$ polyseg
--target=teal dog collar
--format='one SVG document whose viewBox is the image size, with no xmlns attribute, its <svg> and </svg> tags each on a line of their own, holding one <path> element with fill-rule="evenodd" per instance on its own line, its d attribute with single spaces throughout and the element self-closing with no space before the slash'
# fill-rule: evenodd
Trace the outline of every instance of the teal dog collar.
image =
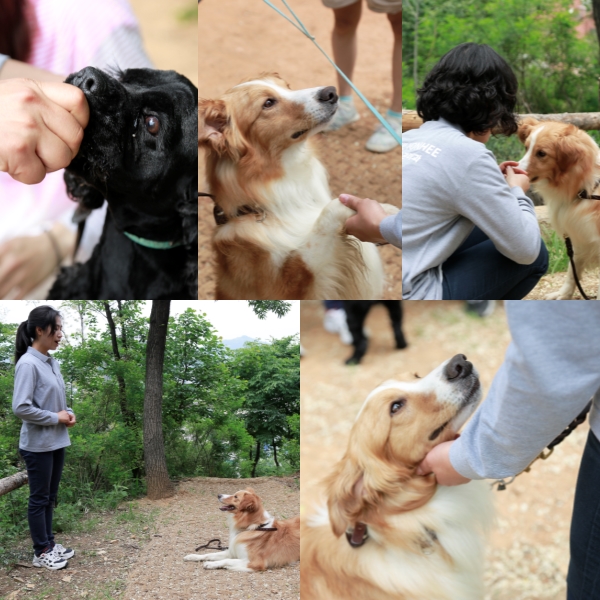
<svg viewBox="0 0 600 600">
<path fill-rule="evenodd" d="M 161 250 L 174 248 L 183 245 L 183 242 L 163 241 L 159 241 L 151 240 L 139 237 L 125 231 L 124 230 L 124 235 L 134 242 L 142 246 L 153 249 L 157 249 Z"/>
</svg>

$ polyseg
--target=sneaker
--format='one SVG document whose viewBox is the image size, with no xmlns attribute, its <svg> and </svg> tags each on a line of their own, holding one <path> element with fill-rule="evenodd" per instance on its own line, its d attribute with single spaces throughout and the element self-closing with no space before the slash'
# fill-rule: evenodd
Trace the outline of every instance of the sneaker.
<svg viewBox="0 0 600 600">
<path fill-rule="evenodd" d="M 352 337 L 347 324 L 346 314 L 344 309 L 328 309 L 325 314 L 324 321 L 324 326 L 325 330 L 331 333 L 338 334 L 343 344 L 348 345 L 352 345 Z"/>
<path fill-rule="evenodd" d="M 44 567 L 50 570 L 58 570 L 66 567 L 68 564 L 67 560 L 59 557 L 54 551 L 53 549 L 47 549 L 47 551 L 38 556 L 34 554 L 32 563 L 34 567 Z"/>
<path fill-rule="evenodd" d="M 352 101 L 348 102 L 340 101 L 336 112 L 323 131 L 335 131 L 346 125 L 357 121 L 360 117 Z"/>
<path fill-rule="evenodd" d="M 383 125 L 380 125 L 376 131 L 371 136 L 364 147 L 371 152 L 382 153 L 388 152 L 398 146 L 399 144 Z M 401 137 L 402 131 L 402 121 L 401 117 L 396 117 L 387 115 L 386 120 Z"/>
<path fill-rule="evenodd" d="M 75 555 L 75 551 L 69 548 L 66 548 L 60 544 L 56 543 L 53 547 L 53 550 L 56 555 L 63 559 L 70 559 Z"/>
</svg>

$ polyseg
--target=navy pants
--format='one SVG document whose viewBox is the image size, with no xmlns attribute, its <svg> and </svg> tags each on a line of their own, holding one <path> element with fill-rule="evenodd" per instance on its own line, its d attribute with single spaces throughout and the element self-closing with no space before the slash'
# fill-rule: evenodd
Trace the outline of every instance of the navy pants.
<svg viewBox="0 0 600 600">
<path fill-rule="evenodd" d="M 600 600 L 600 442 L 590 430 L 580 467 L 576 489 L 570 536 L 570 547 L 571 557 L 567 579 L 567 600 Z"/>
<path fill-rule="evenodd" d="M 56 504 L 59 485 L 63 469 L 65 456 L 65 447 L 57 450 L 46 452 L 31 452 L 20 449 L 21 454 L 26 463 L 29 482 L 30 494 L 28 506 L 28 521 L 35 553 L 39 556 L 45 549 L 54 545 L 54 536 L 52 530 L 53 511 Z"/>
<path fill-rule="evenodd" d="M 531 291 L 548 269 L 548 252 L 542 240 L 539 256 L 531 265 L 521 265 L 502 255 L 495 247 L 493 242 L 476 226 L 466 240 L 442 265 L 443 279 L 443 300 L 518 300 L 523 298 Z"/>
</svg>

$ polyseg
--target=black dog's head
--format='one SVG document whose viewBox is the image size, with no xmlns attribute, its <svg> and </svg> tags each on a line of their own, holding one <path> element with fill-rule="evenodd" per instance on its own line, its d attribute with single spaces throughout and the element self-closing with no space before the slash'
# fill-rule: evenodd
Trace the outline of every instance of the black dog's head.
<svg viewBox="0 0 600 600">
<path fill-rule="evenodd" d="M 197 212 L 197 88 L 186 78 L 173 71 L 161 71 L 149 69 L 128 69 L 114 77 L 89 66 L 65 79 L 84 92 L 90 107 L 90 118 L 79 152 L 68 168 L 66 179 L 70 195 L 88 209 L 98 208 L 106 197 L 118 227 L 140 236 L 172 230 L 178 217 L 184 219 L 182 235 L 186 238 L 186 230 L 191 223 L 197 229 L 193 206 Z"/>
</svg>

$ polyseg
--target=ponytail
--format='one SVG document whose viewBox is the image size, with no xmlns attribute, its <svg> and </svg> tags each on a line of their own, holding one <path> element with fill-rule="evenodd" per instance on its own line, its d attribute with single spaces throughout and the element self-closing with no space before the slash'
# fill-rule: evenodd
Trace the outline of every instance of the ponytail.
<svg viewBox="0 0 600 600">
<path fill-rule="evenodd" d="M 23 321 L 19 326 L 17 331 L 15 345 L 15 366 L 19 360 L 27 351 L 28 347 L 30 347 L 37 336 L 35 328 L 39 327 L 44 331 L 51 326 L 51 333 L 56 332 L 56 317 L 61 315 L 58 311 L 52 307 L 47 305 L 43 305 L 35 308 L 30 313 L 27 321 Z"/>
</svg>

